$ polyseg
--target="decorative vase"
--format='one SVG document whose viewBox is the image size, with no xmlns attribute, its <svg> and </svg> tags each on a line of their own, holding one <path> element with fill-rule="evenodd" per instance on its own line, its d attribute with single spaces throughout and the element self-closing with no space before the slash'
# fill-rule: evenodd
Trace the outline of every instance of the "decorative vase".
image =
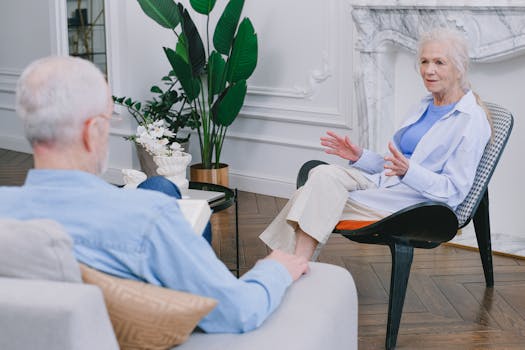
<svg viewBox="0 0 525 350">
<path fill-rule="evenodd" d="M 158 176 L 157 169 L 158 165 L 154 162 L 153 157 L 150 153 L 147 152 L 145 148 L 141 144 L 135 143 L 137 154 L 139 161 L 141 169 L 149 177 Z M 188 153 L 189 145 L 189 140 L 180 144 L 185 152 Z"/>
<path fill-rule="evenodd" d="M 176 184 L 180 191 L 182 195 L 186 195 L 188 191 L 189 182 L 186 178 L 186 171 L 187 167 L 191 161 L 192 157 L 190 154 L 183 152 L 176 152 L 171 156 L 153 156 L 154 163 L 158 165 L 157 171 L 158 175 L 164 176 L 169 180 Z"/>
<path fill-rule="evenodd" d="M 190 166 L 190 177 L 192 181 L 201 182 L 211 183 L 229 187 L 229 169 L 228 164 L 220 163 L 219 168 L 206 169 L 202 167 L 202 163 L 198 163 Z"/>
</svg>

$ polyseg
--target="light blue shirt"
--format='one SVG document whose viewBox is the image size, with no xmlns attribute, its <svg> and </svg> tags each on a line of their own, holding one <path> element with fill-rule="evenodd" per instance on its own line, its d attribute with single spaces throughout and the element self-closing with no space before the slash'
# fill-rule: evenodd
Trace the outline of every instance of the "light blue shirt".
<svg viewBox="0 0 525 350">
<path fill-rule="evenodd" d="M 74 240 L 74 254 L 79 261 L 107 273 L 124 278 L 137 280 L 216 299 L 218 306 L 198 324 L 205 332 L 245 332 L 258 327 L 279 305 L 287 288 L 293 281 L 284 266 L 273 260 L 261 260 L 239 279 L 235 278 L 222 262 L 218 259 L 205 239 L 193 233 L 191 226 L 184 218 L 175 199 L 159 192 L 144 190 L 124 190 L 111 185 L 93 175 L 80 171 L 60 170 L 31 170 L 23 187 L 0 187 L 0 217 L 20 219 L 48 218 L 59 221 Z"/>
<path fill-rule="evenodd" d="M 417 145 L 409 161 L 409 168 L 407 172 L 402 178 L 397 176 L 386 176 L 384 156 L 364 149 L 362 156 L 352 165 L 362 171 L 365 176 L 375 184 L 378 188 L 349 192 L 349 197 L 372 208 L 378 209 L 389 212 L 394 212 L 412 205 L 430 200 L 444 203 L 455 209 L 464 199 L 468 193 L 473 183 L 476 170 L 490 136 L 491 130 L 484 110 L 478 105 L 472 92 L 468 91 L 458 102 L 451 111 L 439 119 L 423 136 Z M 399 148 L 399 139 L 405 129 L 416 122 L 427 108 L 432 98 L 430 94 L 411 112 L 403 125 L 394 135 L 393 142 Z"/>
<path fill-rule="evenodd" d="M 404 129 L 404 131 L 400 134 L 399 143 L 399 149 L 405 157 L 410 158 L 423 135 L 440 119 L 454 108 L 455 103 L 442 106 L 435 106 L 432 100 L 428 107 L 420 118 L 415 123 Z"/>
</svg>

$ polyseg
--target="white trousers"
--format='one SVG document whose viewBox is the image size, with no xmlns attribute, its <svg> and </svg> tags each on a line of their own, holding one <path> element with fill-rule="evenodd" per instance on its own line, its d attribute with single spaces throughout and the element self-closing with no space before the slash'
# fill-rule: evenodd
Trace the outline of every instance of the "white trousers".
<svg viewBox="0 0 525 350">
<path fill-rule="evenodd" d="M 266 229 L 261 233 L 260 238 L 272 249 L 279 249 L 291 253 L 295 252 L 296 238 L 296 231 L 298 227 L 319 242 L 321 247 L 326 242 L 337 223 L 341 220 L 353 220 L 372 221 L 382 219 L 392 213 L 374 209 L 348 198 L 348 191 L 363 190 L 377 187 L 370 181 L 357 169 L 350 167 L 346 168 L 338 165 L 320 165 L 310 171 L 307 182 L 295 192 L 283 209 Z"/>
</svg>

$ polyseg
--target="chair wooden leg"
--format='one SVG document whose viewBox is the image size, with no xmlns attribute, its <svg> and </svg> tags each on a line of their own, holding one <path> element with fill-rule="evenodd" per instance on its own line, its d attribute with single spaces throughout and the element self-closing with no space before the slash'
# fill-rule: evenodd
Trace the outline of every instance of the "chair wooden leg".
<svg viewBox="0 0 525 350">
<path fill-rule="evenodd" d="M 487 287 L 493 287 L 494 285 L 493 269 L 492 254 L 490 232 L 489 205 L 488 190 L 486 190 L 473 219 L 480 255 L 482 262 Z"/>
<path fill-rule="evenodd" d="M 397 243 L 392 243 L 390 246 L 392 257 L 392 264 L 390 288 L 389 300 L 388 321 L 387 326 L 386 341 L 385 345 L 386 349 L 394 349 L 396 345 L 398 332 L 402 313 L 411 266 L 413 258 L 413 247 Z"/>
</svg>

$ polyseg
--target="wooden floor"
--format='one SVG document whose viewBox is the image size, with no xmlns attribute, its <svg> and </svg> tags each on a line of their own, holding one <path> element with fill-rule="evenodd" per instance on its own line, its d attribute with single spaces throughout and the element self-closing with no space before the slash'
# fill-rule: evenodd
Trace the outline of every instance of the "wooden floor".
<svg viewBox="0 0 525 350">
<path fill-rule="evenodd" d="M 525 349 L 525 261 L 501 256 L 494 256 L 495 274 L 495 288 L 485 289 L 483 273 L 479 256 L 476 252 L 449 247 L 439 247 L 432 250 L 417 250 L 414 257 L 398 340 L 398 349 Z M 320 257 L 321 261 L 343 266 L 351 272 L 357 285 L 359 296 L 359 349 L 383 349 L 386 326 L 390 269 L 390 252 L 384 247 L 354 243 L 333 234 Z M 239 192 L 239 225 L 241 241 L 240 262 L 242 271 L 246 271 L 260 258 L 269 252 L 257 237 L 287 201 L 283 199 L 246 192 Z M 233 267 L 235 262 L 234 225 L 234 210 L 231 208 L 215 215 L 212 220 L 214 228 L 214 249 L 224 262 Z M 32 158 L 25 154 L 0 150 L 0 185 L 14 185 L 22 183 L 27 169 L 31 167 Z"/>
</svg>

